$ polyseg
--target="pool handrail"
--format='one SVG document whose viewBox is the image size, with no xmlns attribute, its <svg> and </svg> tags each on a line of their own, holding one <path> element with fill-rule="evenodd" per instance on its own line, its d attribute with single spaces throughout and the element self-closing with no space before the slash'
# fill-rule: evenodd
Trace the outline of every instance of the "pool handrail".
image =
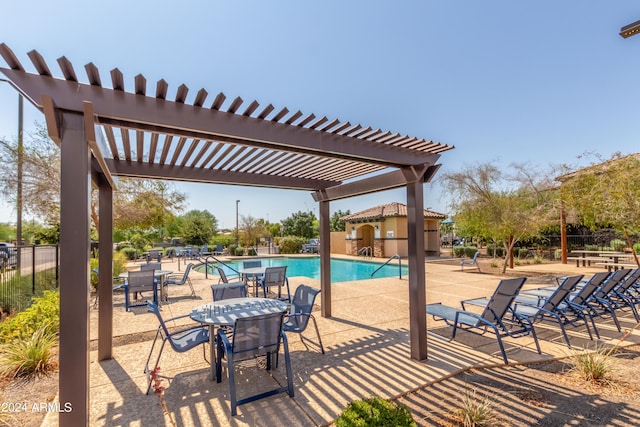
<svg viewBox="0 0 640 427">
<path fill-rule="evenodd" d="M 205 267 L 205 278 L 208 279 L 208 271 L 209 259 L 212 258 L 216 262 L 221 264 L 228 268 L 240 276 L 240 275 L 239 271 L 232 267 L 228 264 L 220 260 L 214 256 L 210 255 L 205 258 L 205 263 L 204 261 Z"/>
<path fill-rule="evenodd" d="M 370 276 L 372 279 L 375 273 L 376 273 L 386 265 L 390 263 L 390 261 L 397 258 L 398 259 L 399 273 L 399 278 L 402 279 L 402 269 L 401 258 L 399 254 L 394 254 L 386 261 L 373 272 L 372 272 Z"/>
<path fill-rule="evenodd" d="M 358 251 L 358 255 L 367 258 L 372 258 L 373 256 L 373 249 L 371 246 L 367 246 L 362 248 Z"/>
</svg>

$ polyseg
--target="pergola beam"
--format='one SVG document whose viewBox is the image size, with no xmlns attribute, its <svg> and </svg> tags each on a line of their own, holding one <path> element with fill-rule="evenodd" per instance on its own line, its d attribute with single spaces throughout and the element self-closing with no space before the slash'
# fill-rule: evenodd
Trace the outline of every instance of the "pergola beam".
<svg viewBox="0 0 640 427">
<path fill-rule="evenodd" d="M 423 165 L 419 168 L 412 167 L 394 171 L 355 181 L 319 190 L 312 193 L 312 197 L 316 202 L 325 201 L 333 201 L 397 188 L 401 188 L 407 185 L 407 183 L 416 181 L 427 182 L 435 175 L 440 166 L 432 164 L 439 159 L 440 155 L 434 153 L 431 165 Z"/>
<path fill-rule="evenodd" d="M 108 168 L 113 175 L 146 179 L 158 179 L 206 183 L 240 185 L 263 187 L 274 187 L 286 189 L 307 190 L 313 190 L 335 185 L 335 181 L 331 181 L 271 175 L 263 175 L 224 170 L 193 168 L 178 166 L 143 163 L 123 160 L 105 159 Z"/>
<path fill-rule="evenodd" d="M 37 107 L 41 109 L 40 94 L 47 93 L 54 99 L 61 110 L 82 112 L 82 102 L 87 101 L 93 104 L 96 117 L 102 124 L 112 119 L 124 126 L 134 128 L 138 125 L 149 125 L 170 128 L 176 131 L 197 129 L 211 139 L 233 136 L 249 145 L 253 145 L 359 161 L 364 161 L 397 167 L 430 163 L 431 153 L 418 151 L 315 130 L 286 124 L 233 114 L 135 94 L 40 75 L 28 74 L 21 71 L 1 68 L 2 72 L 19 87 L 26 97 Z"/>
</svg>

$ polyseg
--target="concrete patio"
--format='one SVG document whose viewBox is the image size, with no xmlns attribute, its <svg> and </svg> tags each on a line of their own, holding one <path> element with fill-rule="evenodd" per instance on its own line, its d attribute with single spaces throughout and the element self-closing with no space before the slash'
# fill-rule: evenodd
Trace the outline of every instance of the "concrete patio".
<svg viewBox="0 0 640 427">
<path fill-rule="evenodd" d="M 428 360 L 420 362 L 410 359 L 407 280 L 388 278 L 332 284 L 333 318 L 321 318 L 318 305 L 314 310 L 326 352 L 323 356 L 316 348 L 306 349 L 295 334 L 288 337 L 294 375 L 295 398 L 282 394 L 238 407 L 238 416 L 231 417 L 226 375 L 221 384 L 211 380 L 210 368 L 199 349 L 179 354 L 166 347 L 160 362 L 167 406 L 178 426 L 238 425 L 267 426 L 277 425 L 318 426 L 331 424 L 351 400 L 377 395 L 390 399 L 423 389 L 433 383 L 473 367 L 503 365 L 495 338 L 460 333 L 455 342 L 429 337 Z M 148 383 L 143 369 L 157 326 L 157 320 L 142 308 L 129 312 L 124 311 L 124 297 L 119 293 L 114 296 L 114 348 L 112 361 L 97 361 L 97 309 L 91 312 L 91 337 L 92 343 L 90 388 L 91 426 L 129 425 L 134 426 L 171 425 L 156 395 L 144 395 Z M 459 264 L 453 261 L 426 262 L 427 301 L 459 306 L 459 300 L 491 295 L 501 276 L 469 270 L 461 271 Z M 537 354 L 531 338 L 506 339 L 509 359 L 513 364 L 552 359 L 569 354 L 556 326 L 541 324 L 537 328 L 543 355 Z M 198 298 L 189 297 L 189 286 L 169 288 L 170 303 L 162 306 L 163 317 L 167 318 L 187 313 L 196 306 L 211 301 L 210 284 L 217 283 L 217 277 L 206 279 L 204 274 L 193 271 L 190 275 Z M 550 284 L 554 276 L 578 274 L 589 275 L 602 269 L 555 263 L 520 265 L 514 270 L 527 278 L 526 289 Z M 271 375 L 254 364 L 240 368 L 238 375 L 238 396 L 284 382 L 284 368 L 273 370 Z M 603 343 L 614 344 L 621 335 L 610 320 L 597 320 Z M 589 341 L 584 329 L 568 327 L 573 346 L 587 346 Z M 442 323 L 428 319 L 428 330 L 448 336 L 451 330 Z M 318 281 L 300 277 L 291 277 L 292 290 L 301 283 L 320 288 Z M 631 313 L 623 313 L 620 319 L 624 329 L 636 324 Z M 640 334 L 636 332 L 627 339 L 628 343 L 640 343 Z M 178 263 L 163 262 L 163 267 L 178 272 Z M 57 416 L 46 418 L 44 426 L 57 425 Z"/>
</svg>

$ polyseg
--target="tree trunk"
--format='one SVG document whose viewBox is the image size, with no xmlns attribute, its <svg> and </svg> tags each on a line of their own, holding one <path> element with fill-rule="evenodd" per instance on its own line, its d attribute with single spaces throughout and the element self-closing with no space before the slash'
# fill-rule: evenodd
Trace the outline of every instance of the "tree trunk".
<svg viewBox="0 0 640 427">
<path fill-rule="evenodd" d="M 636 253 L 634 249 L 633 244 L 626 228 L 622 228 L 627 242 L 627 244 L 631 249 L 636 265 L 640 266 L 640 262 Z"/>
</svg>

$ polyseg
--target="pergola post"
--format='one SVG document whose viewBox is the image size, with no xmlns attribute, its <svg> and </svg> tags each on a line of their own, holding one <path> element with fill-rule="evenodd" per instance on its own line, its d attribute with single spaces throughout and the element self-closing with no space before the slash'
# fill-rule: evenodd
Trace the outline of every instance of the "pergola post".
<svg viewBox="0 0 640 427">
<path fill-rule="evenodd" d="M 424 216 L 423 199 L 423 181 L 420 179 L 407 183 L 407 215 L 408 238 L 409 290 L 410 340 L 412 358 L 418 360 L 426 360 L 427 354 L 426 315 L 425 311 L 426 301 L 425 276 Z"/>
<path fill-rule="evenodd" d="M 319 250 L 320 258 L 321 306 L 321 315 L 326 318 L 331 317 L 332 308 L 331 303 L 331 282 L 330 259 L 330 218 L 329 201 L 319 201 L 320 245 Z"/>
<path fill-rule="evenodd" d="M 99 308 L 98 329 L 98 360 L 102 361 L 112 359 L 113 328 L 112 330 L 113 318 L 112 290 L 113 280 L 113 255 L 112 212 L 113 192 L 111 186 L 107 183 L 105 179 L 100 179 L 98 184 L 99 192 L 99 224 L 98 228 L 99 236 L 99 276 L 98 299 Z"/>
<path fill-rule="evenodd" d="M 49 117 L 59 124 L 61 156 L 60 225 L 60 324 L 59 347 L 59 401 L 63 409 L 70 404 L 72 409 L 68 412 L 60 411 L 59 418 L 59 426 L 73 426 L 88 425 L 89 421 L 89 287 L 89 268 L 90 236 L 89 231 L 90 205 L 90 156 L 84 130 L 83 116 L 70 113 L 59 114 L 55 109 L 51 114 L 58 117 Z"/>
</svg>

